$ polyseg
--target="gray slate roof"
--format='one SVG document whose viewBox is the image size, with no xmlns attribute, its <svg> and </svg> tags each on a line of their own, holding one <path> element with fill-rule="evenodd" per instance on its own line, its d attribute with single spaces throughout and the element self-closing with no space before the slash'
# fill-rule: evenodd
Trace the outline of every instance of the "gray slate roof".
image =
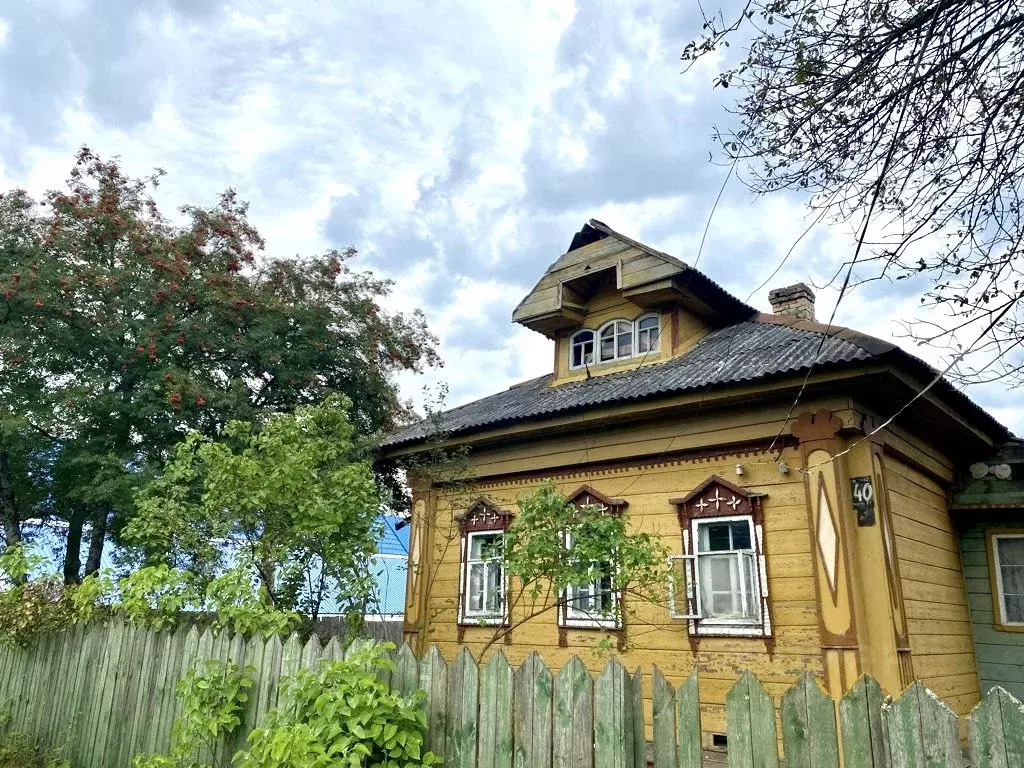
<svg viewBox="0 0 1024 768">
<path fill-rule="evenodd" d="M 466 433 L 502 424 L 549 417 L 583 408 L 626 402 L 708 388 L 718 385 L 736 384 L 804 371 L 813 364 L 815 371 L 839 364 L 866 362 L 898 349 L 895 345 L 843 328 L 832 327 L 825 335 L 826 326 L 817 323 L 785 321 L 773 316 L 758 315 L 751 319 L 711 332 L 686 353 L 662 363 L 612 374 L 598 375 L 586 380 L 550 387 L 550 375 L 523 382 L 504 391 L 444 412 L 441 423 L 442 429 L 451 434 Z M 426 438 L 436 426 L 434 421 L 421 421 L 388 436 L 383 442 L 383 447 L 394 447 Z"/>
</svg>

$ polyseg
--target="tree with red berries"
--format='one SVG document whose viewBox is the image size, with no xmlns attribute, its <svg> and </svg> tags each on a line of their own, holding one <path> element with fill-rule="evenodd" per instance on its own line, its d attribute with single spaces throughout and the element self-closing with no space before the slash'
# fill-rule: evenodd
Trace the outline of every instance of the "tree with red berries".
<svg viewBox="0 0 1024 768">
<path fill-rule="evenodd" d="M 247 218 L 247 206 L 228 190 L 213 207 L 183 206 L 181 225 L 163 216 L 151 194 L 163 173 L 135 180 L 83 147 L 64 189 L 52 191 L 38 202 L 19 189 L 0 196 L 0 527 L 10 542 L 27 516 L 52 515 L 66 534 L 65 579 L 71 583 L 82 576 L 83 531 L 91 537 L 84 573 L 98 569 L 105 539 L 116 534 L 133 513 L 135 492 L 190 429 L 212 436 L 232 419 L 253 422 L 343 393 L 352 403 L 350 418 L 365 441 L 410 417 L 409 409 L 399 398 L 393 374 L 439 363 L 422 313 L 388 313 L 379 306 L 391 283 L 349 267 L 354 250 L 281 260 L 263 256 L 264 242 Z M 29 479 L 32 486 L 47 485 L 44 501 L 21 505 L 15 491 L 26 479 L 13 477 L 15 464 L 29 456 L 45 465 Z M 45 450 L 25 448 L 43 439 Z"/>
</svg>

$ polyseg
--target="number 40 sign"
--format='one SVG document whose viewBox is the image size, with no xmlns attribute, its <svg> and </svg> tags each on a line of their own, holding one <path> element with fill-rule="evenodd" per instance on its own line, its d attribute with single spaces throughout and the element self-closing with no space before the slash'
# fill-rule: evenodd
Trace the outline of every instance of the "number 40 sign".
<svg viewBox="0 0 1024 768">
<path fill-rule="evenodd" d="M 875 525 L 875 495 L 871 476 L 851 477 L 852 496 L 854 508 L 856 512 L 858 526 L 866 527 Z"/>
</svg>

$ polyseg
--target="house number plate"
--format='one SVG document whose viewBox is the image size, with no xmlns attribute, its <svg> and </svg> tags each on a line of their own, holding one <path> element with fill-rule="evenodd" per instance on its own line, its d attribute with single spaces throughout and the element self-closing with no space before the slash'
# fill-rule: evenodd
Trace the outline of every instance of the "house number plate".
<svg viewBox="0 0 1024 768">
<path fill-rule="evenodd" d="M 875 496 L 872 479 L 871 476 L 851 477 L 853 503 L 856 514 L 858 526 L 865 527 L 873 526 L 875 522 Z"/>
</svg>

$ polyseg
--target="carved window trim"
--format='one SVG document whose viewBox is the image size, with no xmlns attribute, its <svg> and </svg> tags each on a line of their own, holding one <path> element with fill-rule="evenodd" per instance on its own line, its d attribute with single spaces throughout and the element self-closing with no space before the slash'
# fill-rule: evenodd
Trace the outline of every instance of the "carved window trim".
<svg viewBox="0 0 1024 768">
<path fill-rule="evenodd" d="M 455 517 L 460 533 L 459 587 L 457 617 L 457 625 L 462 629 L 468 627 L 494 627 L 509 626 L 508 584 L 508 576 L 502 568 L 502 609 L 500 614 L 486 615 L 467 615 L 466 604 L 468 596 L 470 537 L 475 534 L 505 534 L 514 516 L 511 511 L 501 508 L 489 499 L 482 497 L 472 503 L 466 511 Z"/>
<path fill-rule="evenodd" d="M 564 629 L 593 629 L 609 631 L 624 631 L 624 622 L 622 613 L 623 597 L 620 590 L 614 590 L 611 598 L 613 611 L 607 618 L 599 616 L 573 616 L 569 608 L 569 587 L 560 594 L 557 615 L 557 623 L 564 636 Z M 590 506 L 601 506 L 607 514 L 620 515 L 629 504 L 623 499 L 611 498 L 588 485 L 582 485 L 566 497 L 568 501 L 579 507 Z M 566 548 L 571 547 L 571 541 L 566 536 Z M 594 582 L 590 585 L 576 585 L 579 586 L 592 586 L 599 582 Z"/>
<path fill-rule="evenodd" d="M 766 494 L 752 492 L 731 483 L 716 475 L 712 475 L 686 496 L 669 500 L 676 507 L 681 533 L 683 554 L 681 558 L 685 569 L 686 599 L 687 608 L 685 616 L 692 643 L 701 637 L 746 637 L 772 639 L 772 630 L 767 563 L 765 548 L 762 501 Z M 700 618 L 697 609 L 697 594 L 700 587 L 697 560 L 696 536 L 699 523 L 714 520 L 733 521 L 748 519 L 753 533 L 751 542 L 755 565 L 755 588 L 760 598 L 760 619 L 756 623 L 749 620 L 730 622 L 726 620 Z"/>
</svg>

